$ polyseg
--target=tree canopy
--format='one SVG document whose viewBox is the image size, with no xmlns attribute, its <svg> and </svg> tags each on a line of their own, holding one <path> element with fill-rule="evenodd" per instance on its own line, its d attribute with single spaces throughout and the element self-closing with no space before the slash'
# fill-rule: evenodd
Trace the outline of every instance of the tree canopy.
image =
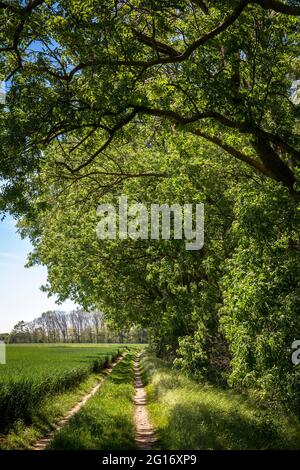
<svg viewBox="0 0 300 470">
<path fill-rule="evenodd" d="M 2 176 L 15 182 L 15 189 L 20 191 L 29 173 L 34 172 L 43 160 L 43 152 L 55 143 L 61 145 L 55 161 L 58 174 L 75 179 L 89 173 L 91 163 L 95 161 L 101 166 L 103 155 L 113 142 L 120 142 L 127 131 L 139 132 L 140 124 L 149 118 L 172 133 L 179 129 L 211 142 L 235 159 L 246 163 L 258 172 L 283 184 L 291 193 L 295 193 L 299 159 L 297 136 L 297 103 L 293 97 L 293 85 L 299 77 L 298 40 L 300 3 L 272 0 L 202 1 L 148 0 L 126 1 L 49 1 L 34 0 L 27 2 L 1 2 L 1 76 L 9 80 L 7 100 L 8 109 L 1 114 L 2 126 L 1 144 L 3 157 Z"/>
<path fill-rule="evenodd" d="M 299 372 L 290 361 L 292 341 L 300 334 L 299 314 L 299 150 L 299 25 L 300 5 L 299 1 L 261 0 L 212 1 L 205 0 L 43 1 L 0 2 L 2 25 L 0 35 L 1 47 L 0 74 L 7 82 L 6 102 L 1 108 L 1 211 L 9 210 L 19 218 L 19 229 L 35 245 L 28 264 L 41 263 L 48 267 L 47 293 L 58 293 L 60 300 L 71 298 L 87 309 L 99 309 L 118 325 L 138 325 L 149 330 L 151 343 L 159 354 L 169 356 L 179 366 L 199 377 L 241 388 L 257 388 L 259 396 L 286 402 L 299 411 Z M 115 203 L 121 193 L 135 202 L 156 203 L 205 203 L 205 245 L 201 251 L 186 252 L 183 240 L 98 240 L 95 233 L 98 203 Z"/>
</svg>

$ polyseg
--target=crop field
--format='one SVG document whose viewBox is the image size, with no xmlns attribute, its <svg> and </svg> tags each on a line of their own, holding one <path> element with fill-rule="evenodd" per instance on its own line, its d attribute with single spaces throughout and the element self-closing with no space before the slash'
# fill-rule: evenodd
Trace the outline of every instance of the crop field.
<svg viewBox="0 0 300 470">
<path fill-rule="evenodd" d="M 92 373 L 99 372 L 113 361 L 123 349 L 123 345 L 105 344 L 80 344 L 61 345 L 49 344 L 33 345 L 7 345 L 7 364 L 0 366 L 0 431 L 4 431 L 19 419 L 30 424 L 32 414 L 39 403 L 46 397 L 71 389 L 87 378 Z"/>
</svg>

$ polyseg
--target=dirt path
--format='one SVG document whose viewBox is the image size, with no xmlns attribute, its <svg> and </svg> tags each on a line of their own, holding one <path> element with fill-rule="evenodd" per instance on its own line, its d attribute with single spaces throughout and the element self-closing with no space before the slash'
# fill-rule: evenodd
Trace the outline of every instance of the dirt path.
<svg viewBox="0 0 300 470">
<path fill-rule="evenodd" d="M 148 413 L 146 406 L 147 402 L 146 393 L 142 383 L 141 376 L 139 357 L 138 357 L 134 364 L 135 380 L 135 425 L 136 429 L 135 436 L 135 442 L 138 449 L 147 450 L 152 450 L 155 441 L 154 429 L 150 421 Z"/>
<path fill-rule="evenodd" d="M 73 416 L 83 407 L 90 398 L 96 394 L 100 387 L 103 383 L 106 377 L 104 376 L 99 383 L 79 401 L 61 420 L 57 422 L 53 430 L 46 436 L 36 441 L 31 450 L 44 450 L 46 448 L 53 438 L 55 433 L 59 431 L 70 419 Z M 115 366 L 123 359 L 125 355 L 123 353 L 109 368 L 105 369 L 106 375 L 110 374 Z"/>
</svg>

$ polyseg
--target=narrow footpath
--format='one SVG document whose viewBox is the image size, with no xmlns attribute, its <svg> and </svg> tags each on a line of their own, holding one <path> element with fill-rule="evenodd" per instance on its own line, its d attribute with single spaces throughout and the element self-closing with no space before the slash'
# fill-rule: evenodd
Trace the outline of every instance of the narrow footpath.
<svg viewBox="0 0 300 470">
<path fill-rule="evenodd" d="M 135 436 L 135 443 L 138 449 L 145 450 L 150 450 L 154 448 L 155 438 L 154 429 L 151 423 L 146 406 L 147 402 L 146 393 L 142 383 L 140 367 L 139 356 L 134 364 L 135 380 L 135 425 L 136 429 Z"/>
</svg>

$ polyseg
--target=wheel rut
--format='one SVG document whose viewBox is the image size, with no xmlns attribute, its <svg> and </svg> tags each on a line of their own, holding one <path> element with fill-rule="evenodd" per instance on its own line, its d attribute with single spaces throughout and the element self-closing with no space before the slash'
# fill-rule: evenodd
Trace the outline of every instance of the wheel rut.
<svg viewBox="0 0 300 470">
<path fill-rule="evenodd" d="M 111 373 L 113 369 L 117 364 L 123 360 L 125 354 L 122 354 L 109 368 L 105 369 L 106 375 L 101 379 L 97 385 L 96 385 L 86 394 L 81 399 L 67 414 L 56 423 L 53 430 L 45 436 L 37 440 L 32 447 L 32 450 L 45 450 L 46 448 L 52 440 L 55 434 L 66 425 L 69 420 L 86 404 L 89 399 L 95 395 L 105 380 L 107 375 Z"/>
<path fill-rule="evenodd" d="M 155 443 L 155 436 L 154 429 L 150 420 L 148 412 L 146 407 L 147 403 L 147 399 L 145 390 L 143 386 L 141 375 L 140 364 L 140 358 L 138 357 L 134 363 L 135 383 L 135 400 L 134 398 L 135 406 L 135 443 L 137 448 L 141 450 L 152 450 Z"/>
</svg>

